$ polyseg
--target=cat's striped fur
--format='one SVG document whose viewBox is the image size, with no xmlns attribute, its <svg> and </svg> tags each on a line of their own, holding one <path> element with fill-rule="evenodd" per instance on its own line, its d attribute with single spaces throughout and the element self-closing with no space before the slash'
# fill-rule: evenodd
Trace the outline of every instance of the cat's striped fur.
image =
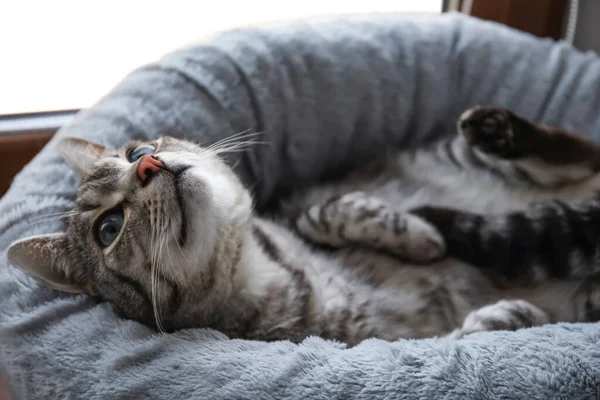
<svg viewBox="0 0 600 400">
<path fill-rule="evenodd" d="M 597 144 L 564 131 L 532 124 L 503 109 L 475 108 L 465 113 L 459 123 L 460 134 L 419 149 L 396 154 L 348 176 L 345 180 L 302 191 L 286 201 L 273 219 L 254 215 L 250 195 L 218 155 L 229 148 L 233 140 L 207 149 L 167 137 L 150 144 L 152 154 L 132 161 L 131 155 L 149 144 L 132 143 L 124 149 L 114 150 L 72 139 L 62 143 L 66 159 L 83 177 L 66 233 L 25 239 L 10 246 L 9 257 L 14 264 L 49 286 L 62 290 L 92 294 L 114 303 L 124 316 L 167 330 L 191 327 L 213 327 L 233 337 L 269 340 L 282 339 L 300 340 L 311 334 L 353 343 L 372 336 L 389 340 L 446 335 L 456 337 L 482 330 L 515 329 L 557 321 L 597 321 L 600 308 L 600 252 L 597 237 L 600 215 L 595 198 L 600 185 L 600 150 Z M 117 234 L 101 246 L 97 227 L 116 219 L 122 223 Z"/>
</svg>

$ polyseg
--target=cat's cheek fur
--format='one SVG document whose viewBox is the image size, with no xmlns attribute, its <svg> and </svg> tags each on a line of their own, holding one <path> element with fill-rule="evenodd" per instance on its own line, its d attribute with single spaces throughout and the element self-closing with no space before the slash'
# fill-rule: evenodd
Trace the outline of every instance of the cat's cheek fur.
<svg viewBox="0 0 600 400">
<path fill-rule="evenodd" d="M 189 152 L 189 145 L 180 151 L 175 141 L 171 139 L 164 143 L 174 147 L 173 151 L 162 151 L 158 153 L 160 159 L 170 170 L 185 170 L 177 177 L 178 193 L 186 238 L 180 243 L 172 243 L 171 257 L 175 256 L 178 265 L 186 278 L 182 285 L 201 278 L 205 273 L 203 269 L 219 256 L 219 242 L 231 225 L 237 225 L 236 219 L 248 219 L 251 212 L 251 201 L 243 201 L 246 194 L 241 184 L 228 168 L 218 158 L 211 154 Z"/>
<path fill-rule="evenodd" d="M 197 260 L 195 265 L 200 266 L 210 264 L 213 258 L 218 256 L 219 241 L 225 240 L 225 236 L 232 236 L 231 226 L 241 227 L 250 219 L 252 211 L 252 202 L 249 195 L 238 181 L 217 172 L 197 167 L 191 167 L 185 173 L 186 183 L 183 187 L 182 193 L 185 210 L 185 216 L 188 233 L 187 242 L 183 248 L 188 259 Z M 244 235 L 243 228 L 238 234 Z M 189 271 L 192 276 L 195 271 Z M 230 240 L 238 240 L 234 238 Z"/>
<path fill-rule="evenodd" d="M 289 280 L 288 275 L 285 270 L 281 269 L 277 263 L 265 257 L 259 246 L 255 243 L 251 233 L 249 232 L 244 239 L 244 244 L 239 262 L 236 267 L 233 277 L 233 282 L 234 290 L 245 300 L 253 304 L 258 305 L 259 301 L 268 295 L 268 287 L 270 282 L 285 282 Z"/>
</svg>

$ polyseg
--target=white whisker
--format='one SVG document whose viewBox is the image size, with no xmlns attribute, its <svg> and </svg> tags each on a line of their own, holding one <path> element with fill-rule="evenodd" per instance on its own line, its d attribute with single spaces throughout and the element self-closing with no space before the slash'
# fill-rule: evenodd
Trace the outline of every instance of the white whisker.
<svg viewBox="0 0 600 400">
<path fill-rule="evenodd" d="M 167 256 L 169 260 L 168 266 L 170 271 L 176 279 L 181 280 L 180 271 L 174 264 L 172 259 L 171 252 L 168 246 L 169 240 L 167 240 Z M 183 255 L 181 248 L 178 243 L 176 233 L 174 229 L 174 225 L 168 222 L 165 225 L 165 233 L 164 231 L 165 237 L 170 226 L 171 239 L 175 242 L 181 253 Z"/>
<path fill-rule="evenodd" d="M 46 214 L 47 215 L 38 216 L 37 218 L 33 218 L 29 223 L 30 224 L 36 224 L 44 222 L 54 221 L 68 218 L 72 216 L 79 215 L 80 213 L 74 210 L 65 211 L 65 212 Z"/>
<path fill-rule="evenodd" d="M 160 306 L 158 296 L 159 296 L 159 292 L 158 269 L 162 254 L 162 249 L 164 237 L 160 232 L 162 224 L 159 222 L 157 225 L 152 227 L 152 240 L 151 244 L 153 249 L 152 251 L 151 264 L 151 298 L 156 327 L 159 333 L 164 333 L 165 331 L 162 321 L 162 316 L 160 310 Z"/>
<path fill-rule="evenodd" d="M 218 147 L 227 143 L 232 142 L 237 140 L 241 140 L 249 138 L 253 138 L 262 134 L 262 132 L 253 132 L 247 133 L 251 130 L 249 129 L 243 131 L 226 137 L 217 141 L 206 147 L 207 150 L 213 150 Z"/>
<path fill-rule="evenodd" d="M 237 143 L 241 143 L 259 138 L 264 132 L 254 132 L 242 135 L 233 135 L 226 138 L 218 141 L 206 147 L 207 150 L 212 151 L 218 151 L 218 150 L 229 146 Z"/>
<path fill-rule="evenodd" d="M 164 258 L 163 253 L 165 249 L 166 233 L 165 235 L 164 228 L 165 224 L 164 217 L 164 213 L 161 209 L 161 220 L 160 233 L 161 237 L 159 249 L 159 261 L 157 264 L 156 274 L 157 276 L 157 296 L 161 295 L 159 289 L 160 283 L 159 279 L 162 274 L 164 277 Z M 161 328 L 159 329 L 163 332 L 165 331 L 163 326 L 162 319 L 161 305 L 159 300 L 157 310 Z"/>
<path fill-rule="evenodd" d="M 100 158 L 102 156 L 101 152 L 97 151 L 96 147 L 94 146 L 89 142 L 86 145 L 86 151 L 95 154 L 97 158 Z"/>
<path fill-rule="evenodd" d="M 252 140 L 247 140 L 249 141 L 234 143 L 230 145 L 221 147 L 213 150 L 216 154 L 226 153 L 230 153 L 242 151 L 253 145 L 261 145 L 268 144 L 268 142 Z"/>
</svg>

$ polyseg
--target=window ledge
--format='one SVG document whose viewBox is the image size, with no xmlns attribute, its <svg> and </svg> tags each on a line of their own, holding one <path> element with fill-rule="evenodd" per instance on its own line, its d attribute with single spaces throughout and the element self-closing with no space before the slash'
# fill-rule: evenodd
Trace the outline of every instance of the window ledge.
<svg viewBox="0 0 600 400">
<path fill-rule="evenodd" d="M 80 110 L 66 110 L 64 111 L 49 112 L 3 115 L 0 116 L 0 136 L 34 133 L 51 131 L 55 131 L 72 121 L 75 115 Z"/>
</svg>

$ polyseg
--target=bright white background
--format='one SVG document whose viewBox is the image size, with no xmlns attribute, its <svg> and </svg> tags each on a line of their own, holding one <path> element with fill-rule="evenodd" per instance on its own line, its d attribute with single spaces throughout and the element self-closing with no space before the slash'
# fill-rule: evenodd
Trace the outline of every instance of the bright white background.
<svg viewBox="0 0 600 400">
<path fill-rule="evenodd" d="M 382 13 L 388 12 L 431 13 L 440 12 L 442 0 L 302 0 L 296 1 L 274 0 L 118 0 L 0 0 L 0 114 L 79 108 L 90 106 L 133 69 L 156 59 L 168 52 L 212 33 L 230 28 L 298 18 L 344 14 Z"/>
</svg>

